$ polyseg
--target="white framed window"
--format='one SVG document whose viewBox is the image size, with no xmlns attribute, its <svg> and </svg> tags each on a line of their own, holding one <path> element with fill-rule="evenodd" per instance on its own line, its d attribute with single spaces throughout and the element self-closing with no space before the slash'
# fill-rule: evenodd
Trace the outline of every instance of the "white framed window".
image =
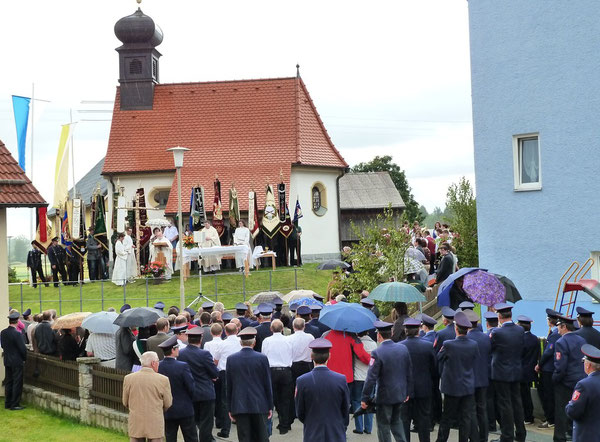
<svg viewBox="0 0 600 442">
<path fill-rule="evenodd" d="M 320 182 L 315 182 L 311 187 L 311 207 L 313 212 L 318 216 L 324 216 L 327 211 L 327 192 L 325 186 Z"/>
<path fill-rule="evenodd" d="M 514 191 L 529 191 L 542 189 L 541 161 L 539 133 L 532 133 L 513 136 L 513 152 L 514 174 Z"/>
</svg>

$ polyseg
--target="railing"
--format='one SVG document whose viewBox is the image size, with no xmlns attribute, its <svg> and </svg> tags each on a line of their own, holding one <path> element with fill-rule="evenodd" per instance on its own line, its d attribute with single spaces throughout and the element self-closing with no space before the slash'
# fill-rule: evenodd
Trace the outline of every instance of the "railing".
<svg viewBox="0 0 600 442">
<path fill-rule="evenodd" d="M 110 408 L 122 412 L 127 413 L 127 409 L 122 405 L 123 379 L 128 372 L 109 367 L 105 367 L 98 365 L 94 365 L 91 371 L 93 381 L 90 393 L 92 399 L 92 403 Z"/>
<path fill-rule="evenodd" d="M 24 373 L 24 382 L 31 385 L 56 393 L 76 399 L 79 398 L 79 379 L 78 364 L 73 361 L 63 361 L 55 357 L 28 352 Z"/>
</svg>

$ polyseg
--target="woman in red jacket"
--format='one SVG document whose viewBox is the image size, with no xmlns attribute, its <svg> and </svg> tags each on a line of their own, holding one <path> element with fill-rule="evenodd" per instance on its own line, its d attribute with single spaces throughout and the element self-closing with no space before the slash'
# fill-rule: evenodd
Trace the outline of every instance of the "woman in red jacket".
<svg viewBox="0 0 600 442">
<path fill-rule="evenodd" d="M 369 364 L 371 357 L 369 353 L 365 351 L 362 342 L 350 333 L 333 330 L 331 330 L 324 337 L 332 343 L 329 359 L 327 363 L 328 368 L 333 371 L 344 375 L 348 384 L 354 381 L 353 370 L 353 353 L 365 364 Z"/>
</svg>

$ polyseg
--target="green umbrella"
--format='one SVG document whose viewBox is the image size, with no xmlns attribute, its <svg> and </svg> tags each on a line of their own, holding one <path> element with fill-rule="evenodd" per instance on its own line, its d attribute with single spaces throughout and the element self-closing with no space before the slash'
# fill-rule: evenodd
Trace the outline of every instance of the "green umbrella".
<svg viewBox="0 0 600 442">
<path fill-rule="evenodd" d="M 368 298 L 385 302 L 425 302 L 426 298 L 413 286 L 409 284 L 400 282 L 388 282 L 379 285 L 369 294 Z"/>
</svg>

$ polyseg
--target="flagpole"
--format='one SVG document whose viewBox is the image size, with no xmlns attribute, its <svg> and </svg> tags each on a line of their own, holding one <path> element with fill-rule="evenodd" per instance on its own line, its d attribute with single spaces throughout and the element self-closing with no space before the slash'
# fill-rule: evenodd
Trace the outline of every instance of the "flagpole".
<svg viewBox="0 0 600 442">
<path fill-rule="evenodd" d="M 72 107 L 70 110 L 70 142 L 72 170 L 73 186 L 73 197 L 71 198 L 75 199 L 76 197 L 76 185 L 75 178 L 74 157 L 73 132 L 73 130 Z"/>
<path fill-rule="evenodd" d="M 35 90 L 34 83 L 32 83 L 31 111 L 31 163 L 30 178 L 33 185 L 34 183 L 34 137 L 35 107 Z M 37 209 L 33 208 L 31 209 L 30 224 L 30 228 L 31 238 L 35 240 L 34 224 L 35 210 Z"/>
</svg>

